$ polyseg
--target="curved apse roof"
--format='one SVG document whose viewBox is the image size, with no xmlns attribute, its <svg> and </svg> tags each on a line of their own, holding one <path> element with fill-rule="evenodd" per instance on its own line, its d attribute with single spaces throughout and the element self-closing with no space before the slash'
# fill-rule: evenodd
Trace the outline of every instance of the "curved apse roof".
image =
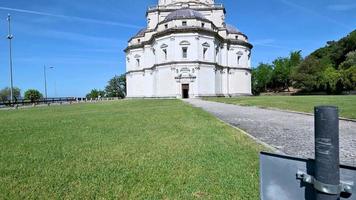
<svg viewBox="0 0 356 200">
<path fill-rule="evenodd" d="M 242 32 L 232 25 L 228 24 L 226 24 L 226 28 L 228 33 L 231 34 L 242 34 Z"/>
<path fill-rule="evenodd" d="M 180 9 L 172 12 L 167 16 L 163 22 L 172 21 L 170 20 L 185 19 L 194 19 L 207 20 L 207 19 L 204 15 L 197 11 L 190 9 Z"/>
<path fill-rule="evenodd" d="M 146 31 L 147 31 L 147 28 L 143 28 L 133 37 L 143 37 L 144 36 Z"/>
</svg>

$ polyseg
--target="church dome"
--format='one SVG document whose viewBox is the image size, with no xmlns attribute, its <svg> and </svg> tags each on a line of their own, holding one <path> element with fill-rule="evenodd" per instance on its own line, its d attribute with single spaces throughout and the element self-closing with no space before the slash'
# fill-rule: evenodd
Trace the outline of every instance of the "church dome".
<svg viewBox="0 0 356 200">
<path fill-rule="evenodd" d="M 190 9 L 180 9 L 172 12 L 165 18 L 164 22 L 171 21 L 171 20 L 186 19 L 194 19 L 207 20 L 207 19 L 204 15 L 197 11 Z"/>
<path fill-rule="evenodd" d="M 241 34 L 241 31 L 239 30 L 235 27 L 231 25 L 227 24 L 226 23 L 226 28 L 228 33 L 231 34 Z"/>
</svg>

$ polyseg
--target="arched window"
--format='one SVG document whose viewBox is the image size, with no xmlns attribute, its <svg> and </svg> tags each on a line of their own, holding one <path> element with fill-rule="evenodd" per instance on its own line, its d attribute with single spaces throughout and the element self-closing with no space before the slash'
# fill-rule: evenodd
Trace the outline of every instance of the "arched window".
<svg viewBox="0 0 356 200">
<path fill-rule="evenodd" d="M 188 47 L 182 47 L 182 58 L 187 58 L 188 56 Z"/>
<path fill-rule="evenodd" d="M 184 40 L 185 41 L 181 41 L 180 44 L 182 47 L 182 58 L 186 59 L 187 57 L 188 59 L 188 47 L 190 44 L 188 41 Z"/>
<path fill-rule="evenodd" d="M 206 42 L 202 44 L 203 48 L 203 59 L 205 60 L 206 59 L 206 55 L 210 46 L 207 42 Z"/>
<path fill-rule="evenodd" d="M 140 67 L 141 63 L 141 59 L 140 61 L 141 56 L 139 55 L 135 55 L 134 57 L 136 61 L 136 67 Z"/>
<path fill-rule="evenodd" d="M 167 60 L 168 56 L 168 50 L 167 52 L 168 45 L 166 44 L 162 44 L 161 47 L 162 50 L 164 55 L 164 59 Z"/>
<path fill-rule="evenodd" d="M 243 55 L 243 52 L 241 51 L 240 50 L 237 54 L 237 65 L 240 65 L 240 62 Z"/>
</svg>

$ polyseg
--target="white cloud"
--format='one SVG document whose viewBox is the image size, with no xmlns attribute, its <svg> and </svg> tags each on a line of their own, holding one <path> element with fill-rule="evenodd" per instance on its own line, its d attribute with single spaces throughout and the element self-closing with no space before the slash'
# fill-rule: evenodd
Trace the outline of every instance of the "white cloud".
<svg viewBox="0 0 356 200">
<path fill-rule="evenodd" d="M 275 42 L 276 42 L 275 39 L 258 39 L 260 40 L 255 40 L 250 42 L 255 46 L 269 47 L 274 48 L 286 49 L 288 48 L 278 45 L 276 45 Z"/>
<path fill-rule="evenodd" d="M 132 28 L 136 29 L 141 27 L 132 24 L 126 23 L 109 21 L 103 20 L 99 20 L 87 18 L 78 17 L 74 16 L 63 15 L 37 11 L 32 10 L 20 9 L 15 8 L 3 7 L 0 6 L 0 10 L 10 11 L 36 15 L 46 16 L 72 20 L 89 23 L 93 23 L 105 25 L 119 26 L 127 28 Z"/>
<path fill-rule="evenodd" d="M 353 30 L 354 28 L 340 22 L 334 19 L 327 16 L 321 14 L 311 9 L 300 5 L 295 3 L 288 0 L 277 0 L 280 2 L 288 6 L 301 11 L 305 13 L 311 14 L 315 16 L 319 17 L 341 27 L 345 28 L 349 30 Z"/>
<path fill-rule="evenodd" d="M 356 10 L 356 4 L 335 4 L 327 6 L 328 9 L 334 11 L 345 11 Z"/>
</svg>

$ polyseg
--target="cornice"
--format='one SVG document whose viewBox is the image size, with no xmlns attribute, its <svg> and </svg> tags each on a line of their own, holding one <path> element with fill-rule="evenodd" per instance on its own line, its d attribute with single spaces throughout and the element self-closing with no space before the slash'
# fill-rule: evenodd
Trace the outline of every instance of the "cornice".
<svg viewBox="0 0 356 200">
<path fill-rule="evenodd" d="M 138 72 L 142 72 L 155 70 L 157 68 L 163 66 L 175 65 L 180 64 L 193 64 L 206 65 L 210 65 L 214 66 L 218 68 L 225 69 L 233 69 L 242 70 L 251 71 L 253 70 L 249 68 L 237 67 L 233 67 L 220 65 L 214 62 L 196 61 L 171 61 L 173 62 L 168 62 L 164 63 L 156 64 L 151 67 L 147 68 L 144 68 L 140 70 L 132 70 L 127 72 L 126 74 L 128 74 Z"/>
<path fill-rule="evenodd" d="M 149 41 L 141 42 L 143 43 L 128 46 L 128 47 L 123 51 L 127 53 L 129 50 L 142 48 L 146 45 L 152 45 L 156 38 L 157 38 L 177 33 L 200 33 L 210 35 L 215 37 L 224 43 L 244 46 L 252 50 L 253 46 L 253 45 L 247 42 L 241 40 L 231 39 L 226 39 L 221 36 L 216 32 L 212 30 L 199 27 L 183 27 L 185 28 L 179 27 L 174 27 L 176 28 L 172 28 L 153 34 Z"/>
</svg>

